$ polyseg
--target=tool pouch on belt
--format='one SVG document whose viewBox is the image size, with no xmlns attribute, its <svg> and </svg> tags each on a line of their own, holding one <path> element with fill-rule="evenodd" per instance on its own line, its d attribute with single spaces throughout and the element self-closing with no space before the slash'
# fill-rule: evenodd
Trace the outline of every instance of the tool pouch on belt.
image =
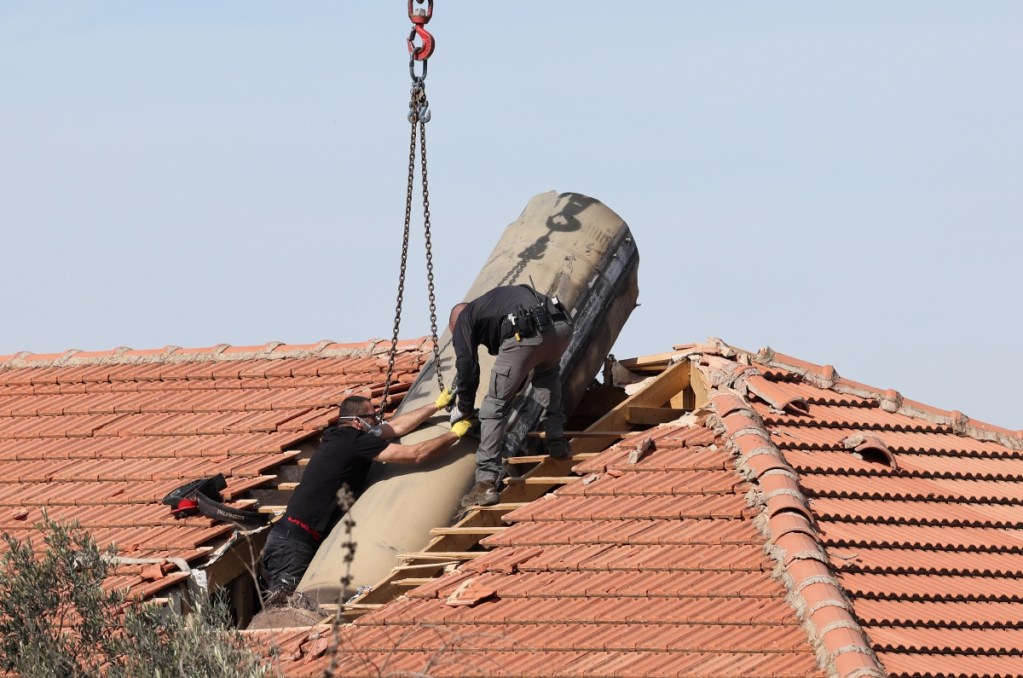
<svg viewBox="0 0 1023 678">
<path fill-rule="evenodd" d="M 267 524 L 269 516 L 255 511 L 232 508 L 221 503 L 221 490 L 225 489 L 227 484 L 223 474 L 191 481 L 177 488 L 163 498 L 162 503 L 169 505 L 175 518 L 179 519 L 201 513 L 213 519 L 233 523 L 242 530 L 255 529 Z"/>
<path fill-rule="evenodd" d="M 550 302 L 554 309 L 550 317 L 553 322 L 563 322 L 572 325 L 572 319 L 563 303 L 556 297 L 551 297 Z"/>
<path fill-rule="evenodd" d="M 528 309 L 527 313 L 531 320 L 532 324 L 535 328 L 535 331 L 541 333 L 549 329 L 552 324 L 551 315 L 547 307 L 546 303 L 541 303 Z"/>
</svg>

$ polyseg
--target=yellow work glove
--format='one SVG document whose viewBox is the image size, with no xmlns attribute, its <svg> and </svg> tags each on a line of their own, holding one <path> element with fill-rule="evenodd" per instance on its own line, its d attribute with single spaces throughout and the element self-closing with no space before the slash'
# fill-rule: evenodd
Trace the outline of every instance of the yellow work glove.
<svg viewBox="0 0 1023 678">
<path fill-rule="evenodd" d="M 448 407 L 454 399 L 454 394 L 450 388 L 443 390 L 435 401 L 435 404 L 438 410 Z"/>
<path fill-rule="evenodd" d="M 451 426 L 451 430 L 458 438 L 462 438 L 472 426 L 472 422 L 468 419 L 462 419 Z"/>
</svg>

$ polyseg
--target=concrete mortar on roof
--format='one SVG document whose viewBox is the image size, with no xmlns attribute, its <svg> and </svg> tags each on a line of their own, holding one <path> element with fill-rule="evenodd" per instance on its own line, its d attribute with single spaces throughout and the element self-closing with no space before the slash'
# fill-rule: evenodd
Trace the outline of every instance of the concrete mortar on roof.
<svg viewBox="0 0 1023 678">
<path fill-rule="evenodd" d="M 60 367 L 76 367 L 118 365 L 183 364 L 207 362 L 244 361 L 259 359 L 270 360 L 351 357 L 371 357 L 386 354 L 390 349 L 390 341 L 374 339 L 360 344 L 341 344 L 328 340 L 322 340 L 311 348 L 292 346 L 279 342 L 272 342 L 256 347 L 234 347 L 228 344 L 221 344 L 202 350 L 185 350 L 178 346 L 170 345 L 158 351 L 137 352 L 129 347 L 119 347 L 108 352 L 96 353 L 70 349 L 61 354 L 39 355 L 22 351 L 0 362 L 0 370 Z M 429 338 L 400 342 L 398 351 L 420 351 L 430 342 Z"/>
<path fill-rule="evenodd" d="M 817 387 L 838 393 L 877 401 L 884 411 L 949 427 L 958 435 L 984 442 L 995 442 L 1014 450 L 1023 450 L 1023 431 L 1013 431 L 972 419 L 961 412 L 942 410 L 907 400 L 896 389 L 881 390 L 862 385 L 840 377 L 833 366 L 815 366 L 777 353 L 768 347 L 764 347 L 756 355 L 746 352 L 755 363 L 769 367 L 785 370 L 798 375 L 805 381 Z"/>
<path fill-rule="evenodd" d="M 802 548 L 797 552 L 778 543 L 779 537 L 772 528 L 772 519 L 787 508 L 769 505 L 771 495 L 784 494 L 794 499 L 808 519 L 807 524 L 812 527 L 812 513 L 806 499 L 798 489 L 798 476 L 774 444 L 761 418 L 748 404 L 749 393 L 745 381 L 756 372 L 755 368 L 743 368 L 720 356 L 706 355 L 692 363 L 708 384 L 710 408 L 716 413 L 707 418 L 707 423 L 725 442 L 726 449 L 732 454 L 737 470 L 757 489 L 746 494 L 748 505 L 760 512 L 754 523 L 766 539 L 765 550 L 779 565 L 773 570 L 787 591 L 787 597 L 801 619 L 821 668 L 833 676 L 885 676 L 882 666 L 872 649 L 866 633 L 850 612 L 852 605 L 827 562 L 826 551 L 814 529 L 799 532 L 811 542 L 819 553 L 802 553 L 810 549 Z M 766 443 L 757 447 L 756 453 L 775 455 L 782 465 L 759 473 L 746 463 L 743 451 L 735 440 L 744 435 L 761 437 Z M 789 568 L 791 563 L 802 556 L 825 564 L 827 575 L 805 576 L 797 582 Z M 718 415 L 715 400 L 723 397 L 727 399 L 741 398 L 748 406 L 737 410 L 734 404 L 726 415 L 740 418 L 730 427 L 723 421 L 726 417 Z M 822 607 L 836 607 L 842 610 L 839 627 L 831 623 L 819 627 L 813 617 Z M 766 493 L 760 483 L 767 475 L 780 476 L 793 484 L 796 488 L 778 488 Z M 837 630 L 846 631 L 839 646 L 828 638 Z M 808 591 L 816 586 L 819 590 L 816 603 L 812 603 Z M 856 653 L 862 660 L 854 660 L 849 653 Z"/>
</svg>

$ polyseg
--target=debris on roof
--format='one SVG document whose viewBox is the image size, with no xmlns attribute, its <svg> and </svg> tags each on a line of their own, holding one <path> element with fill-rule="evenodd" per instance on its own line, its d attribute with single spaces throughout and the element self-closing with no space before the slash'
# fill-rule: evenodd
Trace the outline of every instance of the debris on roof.
<svg viewBox="0 0 1023 678">
<path fill-rule="evenodd" d="M 476 530 L 480 545 L 455 563 L 438 560 L 438 577 L 423 580 L 339 630 L 346 653 L 337 657 L 345 676 L 428 670 L 433 675 L 527 675 L 532 674 L 917 676 L 923 668 L 941 676 L 1019 676 L 1023 635 L 1017 617 L 1023 598 L 1023 435 L 845 379 L 835 370 L 764 349 L 754 354 L 713 340 L 623 362 L 613 371 L 633 391 L 601 419 L 607 435 L 573 439 L 573 453 L 584 451 L 554 493 L 503 507 L 504 526 Z M 228 542 L 234 527 L 197 516 L 175 522 L 158 500 L 185 480 L 224 471 L 227 501 L 250 508 L 253 492 L 277 491 L 278 470 L 296 459 L 295 449 L 330 421 L 339 397 L 351 392 L 380 395 L 384 347 L 373 344 L 140 351 L 0 358 L 0 531 L 27 532 L 46 509 L 52 517 L 76 518 L 101 542 L 119 545 L 118 583 L 148 597 L 189 578 Z M 330 661 L 330 626 L 250 633 L 289 676 L 320 675 Z M 409 384 L 428 355 L 419 342 L 404 344 L 403 380 Z"/>
</svg>

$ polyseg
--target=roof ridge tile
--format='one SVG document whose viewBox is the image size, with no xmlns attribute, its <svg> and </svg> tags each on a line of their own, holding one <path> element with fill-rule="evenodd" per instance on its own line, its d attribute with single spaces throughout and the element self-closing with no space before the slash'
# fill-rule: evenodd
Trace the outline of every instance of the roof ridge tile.
<svg viewBox="0 0 1023 678">
<path fill-rule="evenodd" d="M 72 348 L 60 353 L 36 354 L 26 351 L 0 357 L 0 371 L 30 368 L 75 367 L 111 365 L 132 365 L 158 363 L 216 362 L 242 360 L 267 359 L 275 360 L 288 358 L 376 356 L 390 351 L 390 342 L 380 339 L 371 339 L 367 341 L 343 344 L 328 340 L 322 340 L 314 344 L 288 344 L 278 341 L 272 341 L 260 346 L 234 346 L 223 343 L 210 347 L 188 348 L 172 345 L 156 349 L 134 349 L 122 346 L 106 351 L 84 351 Z M 417 352 L 429 347 L 432 341 L 428 336 L 398 341 L 395 348 L 400 352 Z"/>
<path fill-rule="evenodd" d="M 987 442 L 996 442 L 1015 450 L 1023 450 L 1023 430 L 1015 431 L 973 419 L 956 410 L 945 410 L 904 398 L 896 389 L 881 389 L 841 377 L 833 366 L 816 364 L 779 353 L 768 347 L 763 347 L 755 354 L 739 348 L 729 346 L 719 339 L 710 339 L 711 349 L 708 354 L 720 356 L 719 361 L 734 358 L 737 365 L 752 363 L 793 372 L 812 385 L 841 394 L 853 395 L 876 400 L 885 411 L 938 424 L 950 426 L 956 434 Z"/>
<path fill-rule="evenodd" d="M 749 393 L 747 381 L 751 375 L 749 369 L 730 367 L 720 358 L 704 359 L 694 365 L 707 379 L 710 408 L 715 412 L 706 421 L 725 441 L 726 448 L 734 455 L 737 470 L 754 484 L 746 497 L 752 506 L 761 506 L 762 512 L 754 522 L 768 540 L 766 549 L 783 567 L 780 578 L 794 601 L 797 613 L 806 626 L 810 643 L 815 649 L 823 669 L 843 675 L 883 676 L 886 672 L 873 651 L 865 631 L 851 612 L 852 606 L 830 563 L 807 501 L 800 487 L 796 471 L 785 461 L 759 416 L 743 395 Z M 820 368 L 804 362 L 805 369 L 818 383 L 832 385 L 838 376 L 833 367 Z M 755 469 L 746 463 L 751 457 L 775 457 L 773 462 L 758 461 Z M 806 560 L 815 562 L 813 574 L 796 565 Z M 836 633 L 835 622 L 842 622 L 841 633 Z M 793 515 L 806 521 L 795 525 Z M 825 633 L 821 630 L 830 625 L 832 632 Z M 718 416 L 718 403 L 725 412 Z M 770 393 L 769 397 L 774 400 L 778 394 Z"/>
</svg>

